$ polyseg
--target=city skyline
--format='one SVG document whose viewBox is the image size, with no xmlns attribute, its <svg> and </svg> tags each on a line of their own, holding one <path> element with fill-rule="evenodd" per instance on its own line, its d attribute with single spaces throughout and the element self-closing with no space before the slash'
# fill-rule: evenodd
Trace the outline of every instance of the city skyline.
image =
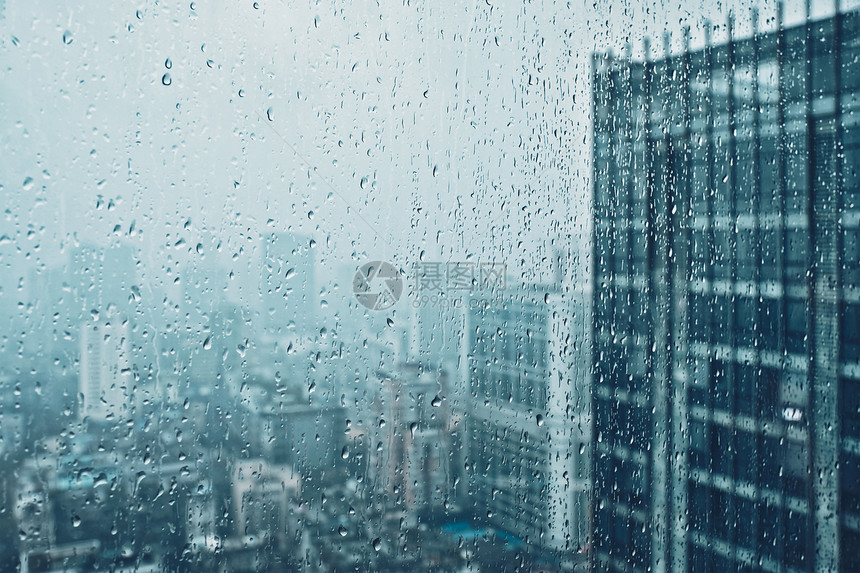
<svg viewBox="0 0 860 573">
<path fill-rule="evenodd" d="M 215 571 L 219 573 L 407 572 L 498 573 L 850 572 L 860 560 L 860 167 L 859 163 L 860 2 L 744 1 L 682 5 L 618 2 L 330 4 L 161 2 L 137 7 L 0 2 L 0 193 L 6 200 L 0 219 L 0 490 L 0 573 Z"/>
<path fill-rule="evenodd" d="M 528 36 L 500 35 L 496 53 L 466 44 L 448 46 L 442 38 L 427 38 L 427 49 L 457 63 L 456 49 L 475 51 L 472 61 L 485 63 L 463 79 L 451 72 L 427 86 L 420 74 L 407 73 L 403 61 L 395 66 L 418 100 L 429 86 L 433 116 L 440 122 L 469 125 L 475 118 L 448 115 L 458 100 L 495 98 L 484 109 L 482 138 L 466 138 L 458 168 L 432 170 L 434 165 L 391 167 L 390 157 L 381 166 L 338 133 L 361 136 L 351 124 L 325 127 L 325 110 L 338 108 L 333 94 L 304 76 L 308 87 L 327 94 L 325 108 L 289 102 L 290 86 L 269 86 L 258 96 L 231 75 L 247 71 L 238 38 L 252 29 L 277 58 L 294 58 L 317 66 L 318 52 L 300 50 L 263 25 L 265 20 L 247 20 L 223 7 L 211 12 L 188 10 L 200 41 L 190 50 L 165 37 L 159 11 L 126 12 L 116 7 L 91 14 L 107 31 L 126 21 L 129 42 L 144 33 L 164 55 L 130 70 L 118 56 L 87 62 L 92 47 L 117 39 L 94 32 L 71 12 L 55 22 L 58 32 L 44 18 L 24 37 L 29 12 L 9 3 L 0 22 L 7 56 L 0 56 L 7 71 L 3 106 L 4 181 L 12 217 L 33 222 L 34 233 L 22 237 L 3 232 L 22 247 L 20 252 L 0 243 L 3 264 L 13 272 L 0 278 L 4 292 L 14 292 L 17 265 L 49 265 L 58 265 L 76 242 L 100 244 L 122 238 L 133 243 L 151 276 L 162 276 L 167 268 L 205 260 L 227 267 L 254 268 L 263 254 L 247 240 L 290 229 L 315 236 L 321 249 L 318 261 L 330 261 L 329 269 L 345 261 L 390 260 L 404 269 L 424 253 L 443 260 L 464 258 L 466 254 L 493 259 L 509 258 L 511 270 L 540 278 L 542 236 L 535 232 L 543 220 L 584 244 L 589 240 L 590 136 L 589 53 L 632 47 L 638 53 L 642 37 L 660 38 L 666 26 L 671 26 L 674 49 L 679 49 L 684 25 L 691 27 L 693 42 L 701 42 L 706 19 L 716 23 L 715 35 L 724 39 L 726 16 L 733 11 L 742 35 L 748 33 L 751 8 L 759 7 L 761 27 L 774 27 L 775 1 L 753 5 L 739 0 L 718 6 L 702 2 L 696 9 L 631 3 L 613 13 L 611 4 L 556 7 L 556 34 L 548 34 L 535 22 L 531 30 L 556 57 L 538 55 Z M 536 130 L 543 136 L 562 128 L 569 137 L 529 149 L 507 144 L 497 152 L 489 142 L 508 133 L 517 95 L 505 87 L 494 97 L 480 72 L 497 70 L 519 43 L 544 76 L 558 82 L 573 73 L 582 81 L 555 86 L 552 120 L 517 111 L 515 129 Z M 82 76 L 80 91 L 70 92 L 68 105 L 54 95 L 40 66 L 32 69 L 15 55 L 26 45 L 37 52 L 37 61 L 54 58 L 71 69 L 97 64 L 102 82 Z M 43 119 L 19 93 L 46 94 L 45 114 L 81 116 L 80 129 L 102 134 L 60 148 L 53 146 Z M 461 22 L 442 13 L 430 21 L 464 27 L 471 23 L 495 37 L 514 20 L 530 20 L 526 16 L 489 13 Z M 446 133 L 431 137 L 430 120 L 423 120 L 418 131 L 444 155 Z M 124 90 L 135 92 L 144 103 L 111 111 L 101 101 L 125 101 Z M 298 38 L 315 29 L 313 13 L 295 4 L 304 26 L 293 31 Z M 804 19 L 802 0 L 787 2 L 786 24 Z M 510 183 L 500 184 L 503 173 L 489 174 L 477 159 L 516 173 Z M 196 98 L 191 88 L 197 81 L 216 91 L 219 100 Z M 295 125 L 308 144 L 289 137 L 296 129 L 278 122 L 291 117 L 316 119 Z M 561 209 L 542 210 L 532 197 L 548 203 L 551 189 L 563 199 Z M 157 117 L 190 134 L 207 125 L 203 136 L 170 138 L 171 128 Z M 394 22 L 412 23 L 422 14 L 392 9 Z M 182 161 L 152 161 L 170 149 L 184 149 Z M 813 19 L 833 11 L 828 3 L 814 3 Z M 354 80 L 360 85 L 379 85 L 368 70 Z M 218 129 L 218 140 L 228 144 L 226 156 L 205 132 Z M 503 240 L 499 243 L 482 241 L 484 225 Z M 325 79 L 334 83 L 346 64 L 336 64 Z M 136 43 L 118 42 L 126 56 L 136 55 Z M 230 128 L 243 134 L 244 147 L 233 146 Z M 497 211 L 494 207 L 508 196 L 517 206 Z M 511 69 L 511 84 L 519 85 L 529 79 Z M 205 41 L 214 32 L 222 32 L 230 41 Z M 352 47 L 368 61 L 373 54 L 361 45 Z M 191 74 L 187 89 L 179 85 L 184 68 Z M 410 46 L 403 57 L 428 58 Z M 343 119 L 364 117 L 354 105 Z M 161 83 L 164 72 L 175 78 L 169 87 Z M 218 24 L 225 9 L 233 25 Z M 254 161 L 255 156 L 269 161 L 268 170 Z M 73 79 L 64 76 L 56 79 L 57 88 Z M 481 222 L 473 236 L 469 218 Z M 241 292 L 252 292 L 249 285 L 232 285 Z M 187 109 L 195 103 L 202 108 L 190 116 Z M 247 165 L 225 173 L 221 166 Z M 536 92 L 535 105 L 549 98 Z M 398 145 L 381 141 L 393 154 Z M 279 9 L 269 16 L 275 20 L 285 14 Z M 208 155 L 188 153 L 197 146 Z M 559 162 L 553 152 L 567 149 Z M 471 38 L 466 29 L 453 34 Z M 336 165 L 325 157 L 339 155 Z M 507 256 L 523 249 L 523 257 Z"/>
</svg>

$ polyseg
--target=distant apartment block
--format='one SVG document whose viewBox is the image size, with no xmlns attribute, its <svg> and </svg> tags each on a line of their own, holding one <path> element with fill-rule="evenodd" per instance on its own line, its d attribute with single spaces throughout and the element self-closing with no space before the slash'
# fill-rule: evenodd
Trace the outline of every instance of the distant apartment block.
<svg viewBox="0 0 860 573">
<path fill-rule="evenodd" d="M 510 287 L 489 297 L 477 290 L 467 299 L 463 379 L 468 383 L 468 402 L 463 419 L 467 427 L 467 464 L 469 496 L 477 518 L 516 536 L 533 549 L 571 558 L 589 544 L 590 430 L 589 322 L 586 313 L 587 295 L 582 286 L 553 284 Z"/>
<path fill-rule="evenodd" d="M 79 381 L 81 401 L 80 408 L 81 417 L 98 422 L 120 423 L 127 414 L 133 402 L 132 397 L 133 377 L 132 379 L 129 333 L 128 324 L 117 316 L 83 324 L 80 330 L 80 364 Z"/>
<path fill-rule="evenodd" d="M 452 450 L 451 443 L 454 432 L 450 425 L 449 404 L 451 397 L 446 373 L 428 368 L 418 363 L 403 363 L 389 370 L 378 372 L 379 386 L 373 402 L 374 423 L 371 432 L 373 445 L 377 445 L 370 453 L 370 478 L 379 491 L 384 493 L 390 508 L 405 509 L 412 520 L 423 514 L 440 513 L 451 503 L 455 469 L 452 465 L 452 456 L 457 453 Z"/>
</svg>

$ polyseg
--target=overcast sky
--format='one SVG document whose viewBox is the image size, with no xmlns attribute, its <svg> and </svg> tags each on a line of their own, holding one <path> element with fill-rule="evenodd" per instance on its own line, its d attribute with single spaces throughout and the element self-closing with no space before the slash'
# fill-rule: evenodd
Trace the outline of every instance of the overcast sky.
<svg viewBox="0 0 860 573">
<path fill-rule="evenodd" d="M 740 35 L 749 35 L 750 2 L 682 2 L 656 7 L 650 2 L 502 2 L 495 0 L 382 2 L 224 1 L 61 2 L 8 0 L 0 24 L 0 189 L 4 211 L 0 231 L 0 298 L 7 306 L 23 296 L 15 287 L 33 266 L 62 264 L 69 245 L 124 240 L 140 249 L 150 281 L 164 281 L 166 270 L 199 260 L 234 268 L 238 275 L 257 264 L 260 234 L 296 229 L 317 239 L 320 280 L 338 264 L 359 264 L 368 258 L 391 260 L 405 268 L 417 260 L 461 260 L 468 257 L 507 262 L 511 271 L 528 275 L 539 266 L 547 237 L 571 234 L 576 242 L 587 241 L 590 153 L 590 54 L 640 42 L 691 25 L 694 45 L 701 42 L 701 21 L 723 23 L 729 10 L 736 12 Z M 773 28 L 774 1 L 760 3 L 762 27 Z M 788 24 L 802 20 L 802 2 L 787 3 Z M 833 12 L 831 3 L 815 2 L 816 18 Z"/>
</svg>

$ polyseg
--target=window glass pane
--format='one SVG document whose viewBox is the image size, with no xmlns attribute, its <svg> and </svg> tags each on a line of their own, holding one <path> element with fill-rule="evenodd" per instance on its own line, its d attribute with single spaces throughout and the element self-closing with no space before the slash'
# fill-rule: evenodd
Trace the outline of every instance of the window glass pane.
<svg viewBox="0 0 860 573">
<path fill-rule="evenodd" d="M 0 573 L 437 571 L 454 572 L 850 572 L 860 563 L 860 68 L 860 1 L 541 2 L 225 2 L 0 2 Z"/>
</svg>

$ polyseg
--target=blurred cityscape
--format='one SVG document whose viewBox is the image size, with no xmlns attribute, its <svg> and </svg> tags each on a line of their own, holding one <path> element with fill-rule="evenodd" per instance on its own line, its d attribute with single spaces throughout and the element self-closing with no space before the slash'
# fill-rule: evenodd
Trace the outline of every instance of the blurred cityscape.
<svg viewBox="0 0 860 573">
<path fill-rule="evenodd" d="M 411 328 L 385 326 L 386 337 L 370 338 L 377 315 L 354 299 L 344 301 L 344 313 L 362 318 L 330 335 L 316 318 L 315 254 L 312 237 L 280 232 L 262 239 L 258 309 L 234 303 L 227 296 L 227 270 L 194 266 L 178 272 L 179 301 L 142 284 L 135 250 L 121 242 L 106 248 L 81 244 L 70 251 L 67 264 L 28 276 L 26 311 L 14 322 L 17 342 L 4 361 L 2 384 L 2 492 L 0 554 L 4 571 L 412 571 L 500 571 L 584 565 L 587 539 L 587 426 L 587 381 L 585 292 L 558 285 L 513 288 L 504 275 L 504 265 L 493 265 L 495 283 L 475 290 L 462 273 L 475 273 L 471 263 L 458 263 L 460 285 L 453 283 L 452 264 L 428 265 L 415 277 L 420 290 L 457 303 L 418 305 Z M 473 333 L 462 350 L 458 333 Z M 460 287 L 456 298 L 438 290 Z"/>
<path fill-rule="evenodd" d="M 260 262 L 254 295 L 238 299 L 229 290 L 234 271 L 211 263 L 169 268 L 155 280 L 133 245 L 118 239 L 106 245 L 70 244 L 63 265 L 35 268 L 21 279 L 0 352 L 0 572 L 311 571 L 620 571 L 860 571 L 860 98 L 860 14 L 851 13 L 734 39 L 700 49 L 644 50 L 646 58 L 601 53 L 593 58 L 593 236 L 548 238 L 553 278 L 527 283 L 496 261 L 423 261 L 394 275 L 375 262 L 322 271 L 316 237 L 285 231 L 258 238 Z M 347 289 L 319 300 L 334 276 Z M 394 320 L 384 310 L 393 305 L 410 309 Z"/>
<path fill-rule="evenodd" d="M 263 239 L 258 322 L 244 318 L 252 311 L 227 300 L 224 269 L 192 267 L 178 275 L 183 297 L 176 303 L 141 286 L 135 253 L 127 245 L 75 247 L 66 265 L 29 276 L 30 300 L 14 356 L 8 356 L 2 382 L 3 473 L 2 552 L 4 570 L 224 571 L 501 570 L 554 564 L 587 540 L 585 463 L 569 453 L 586 445 L 571 424 L 587 428 L 586 401 L 571 419 L 571 380 L 584 380 L 586 361 L 563 348 L 574 333 L 574 316 L 586 306 L 581 292 L 574 304 L 557 289 L 496 290 L 498 307 L 489 307 L 482 291 L 468 292 L 461 308 L 422 307 L 417 313 L 413 343 L 404 329 L 391 328 L 392 340 L 369 340 L 362 324 L 342 327 L 338 338 L 321 333 L 314 317 L 314 256 L 311 238 L 285 233 Z M 462 364 L 436 322 L 443 319 L 470 323 L 472 351 Z M 465 420 L 474 418 L 476 443 L 468 443 Z M 586 325 L 580 314 L 578 340 L 582 352 Z M 372 312 L 350 301 L 369 320 Z"/>
</svg>

